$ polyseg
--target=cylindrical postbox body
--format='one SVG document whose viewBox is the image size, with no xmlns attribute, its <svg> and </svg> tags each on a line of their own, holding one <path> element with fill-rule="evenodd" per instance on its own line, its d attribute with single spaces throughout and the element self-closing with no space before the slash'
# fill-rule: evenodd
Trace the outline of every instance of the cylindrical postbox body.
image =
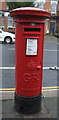
<svg viewBox="0 0 59 120">
<path fill-rule="evenodd" d="M 41 106 L 41 102 L 42 86 L 42 74 L 43 58 L 43 51 L 44 35 L 44 25 L 46 17 L 48 18 L 50 15 L 49 13 L 43 10 L 41 10 L 37 8 L 26 7 L 24 8 L 15 9 L 11 11 L 10 10 L 11 17 L 12 15 L 15 19 L 16 25 L 15 36 L 16 34 L 16 83 L 15 100 L 15 106 L 18 111 L 25 113 L 35 113 L 39 111 L 40 111 Z"/>
</svg>

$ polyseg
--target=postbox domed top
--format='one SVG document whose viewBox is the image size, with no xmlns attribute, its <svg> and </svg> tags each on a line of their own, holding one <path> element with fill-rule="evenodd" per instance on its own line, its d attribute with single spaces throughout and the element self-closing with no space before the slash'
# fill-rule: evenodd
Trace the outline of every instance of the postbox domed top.
<svg viewBox="0 0 59 120">
<path fill-rule="evenodd" d="M 11 16 L 16 16 L 14 17 L 19 16 L 25 15 L 26 16 L 27 15 L 38 16 L 46 18 L 49 18 L 50 17 L 50 13 L 44 10 L 38 8 L 30 7 L 21 7 L 23 8 L 18 8 L 10 11 Z"/>
</svg>

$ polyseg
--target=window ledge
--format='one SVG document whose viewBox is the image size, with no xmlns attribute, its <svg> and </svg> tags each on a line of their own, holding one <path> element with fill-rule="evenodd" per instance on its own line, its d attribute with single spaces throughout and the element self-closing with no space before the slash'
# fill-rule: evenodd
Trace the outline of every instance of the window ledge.
<svg viewBox="0 0 59 120">
<path fill-rule="evenodd" d="M 51 12 L 51 14 L 56 14 L 56 12 Z"/>
<path fill-rule="evenodd" d="M 7 29 L 10 28 L 14 28 L 16 27 L 10 26 L 8 26 Z"/>
</svg>

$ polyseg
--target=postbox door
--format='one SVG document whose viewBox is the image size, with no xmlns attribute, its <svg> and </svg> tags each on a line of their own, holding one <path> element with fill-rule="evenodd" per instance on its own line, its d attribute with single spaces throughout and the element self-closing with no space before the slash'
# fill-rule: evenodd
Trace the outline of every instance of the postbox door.
<svg viewBox="0 0 59 120">
<path fill-rule="evenodd" d="M 44 25 L 42 24 L 41 23 L 40 27 L 34 27 L 34 28 L 23 26 L 24 27 L 20 27 L 21 25 L 19 27 L 18 31 L 17 35 L 18 34 L 16 43 L 17 45 L 15 46 L 19 46 L 16 49 L 17 54 L 15 55 L 17 55 L 16 64 L 17 69 L 16 70 L 17 74 L 16 79 L 17 84 L 16 82 L 16 91 L 19 95 L 24 96 L 28 96 L 26 97 L 31 96 L 29 97 L 34 96 L 41 94 L 42 84 L 42 73 L 43 57 L 43 38 L 44 40 L 43 35 Z M 22 31 L 21 35 L 20 32 L 20 31 Z M 18 83 L 17 81 L 18 79 Z M 23 30 L 20 30 L 21 29 Z"/>
</svg>

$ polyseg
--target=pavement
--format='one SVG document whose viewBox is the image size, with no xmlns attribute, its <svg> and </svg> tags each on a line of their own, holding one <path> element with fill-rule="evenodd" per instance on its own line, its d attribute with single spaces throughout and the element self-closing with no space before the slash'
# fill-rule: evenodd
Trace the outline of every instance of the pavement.
<svg viewBox="0 0 59 120">
<path fill-rule="evenodd" d="M 16 111 L 14 107 L 14 91 L 12 91 L 8 92 L 8 90 L 5 94 L 4 92 L 0 93 L 0 120 L 14 120 L 12 119 L 17 120 L 22 120 L 31 119 L 35 120 L 33 119 L 37 120 L 35 119 L 41 120 L 39 119 L 44 120 L 59 120 L 58 111 L 59 113 L 59 89 L 57 88 L 53 88 L 52 90 L 48 87 L 47 91 L 46 89 L 44 90 L 43 88 L 42 93 L 42 106 L 41 104 L 42 108 L 41 106 L 41 112 L 39 112 L 35 114 L 29 114 L 31 115 L 27 114 L 29 115 L 23 114 L 21 113 Z"/>
<path fill-rule="evenodd" d="M 58 91 L 56 90 L 57 91 L 52 91 L 52 92 L 47 90 L 46 92 L 44 91 L 43 90 L 42 97 L 41 111 L 35 114 L 31 114 L 29 115 L 28 113 L 28 115 L 20 113 L 19 111 L 18 113 L 14 107 L 14 92 L 12 93 L 13 92 L 9 93 L 4 93 L 0 94 L 0 116 L 1 120 L 14 120 L 12 119 L 19 120 L 17 119 L 22 120 L 26 120 L 28 117 L 28 119 L 32 118 L 30 119 L 34 118 L 33 119 L 35 118 L 39 120 L 41 119 L 45 120 L 43 119 L 51 120 L 49 119 L 53 120 L 59 120 L 59 119 L 57 119 L 58 117 L 58 113 L 59 109 L 58 105 L 59 101 L 58 99 L 59 99 Z M 5 119 L 2 119 L 3 118 Z"/>
</svg>

